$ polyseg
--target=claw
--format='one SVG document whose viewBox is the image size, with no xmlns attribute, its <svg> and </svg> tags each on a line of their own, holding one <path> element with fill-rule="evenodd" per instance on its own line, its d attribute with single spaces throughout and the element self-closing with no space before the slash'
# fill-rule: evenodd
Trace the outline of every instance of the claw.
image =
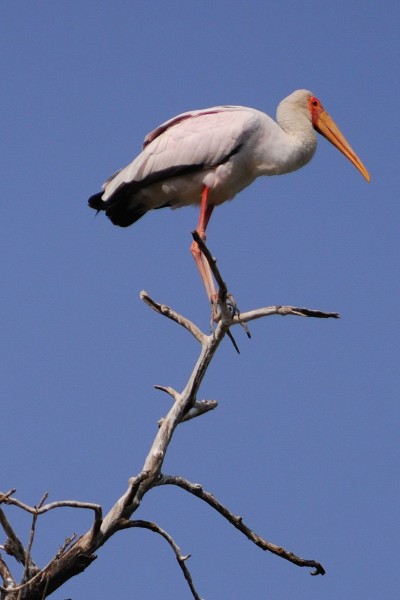
<svg viewBox="0 0 400 600">
<path fill-rule="evenodd" d="M 237 353 L 240 354 L 240 351 L 238 346 L 233 336 L 230 331 L 229 329 L 227 332 L 227 335 L 231 341 Z"/>
</svg>

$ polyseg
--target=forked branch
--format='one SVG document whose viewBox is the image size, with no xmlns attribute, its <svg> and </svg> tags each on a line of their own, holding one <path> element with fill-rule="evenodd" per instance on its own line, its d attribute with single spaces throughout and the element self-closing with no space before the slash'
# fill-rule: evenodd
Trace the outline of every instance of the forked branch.
<svg viewBox="0 0 400 600">
<path fill-rule="evenodd" d="M 185 386 L 180 392 L 168 386 L 155 386 L 172 397 L 172 404 L 166 415 L 159 422 L 159 428 L 140 472 L 129 480 L 128 488 L 104 517 L 101 505 L 73 500 L 60 501 L 44 504 L 47 496 L 36 506 L 32 507 L 13 497 L 15 489 L 0 495 L 0 504 L 13 505 L 33 515 L 33 520 L 29 545 L 26 550 L 16 535 L 2 510 L 0 508 L 0 524 L 9 538 L 2 548 L 25 566 L 25 581 L 18 585 L 8 566 L 0 556 L 0 576 L 3 581 L 0 591 L 2 600 L 43 600 L 69 579 L 86 569 L 96 558 L 95 552 L 115 533 L 122 529 L 140 527 L 150 529 L 163 537 L 172 548 L 195 600 L 200 600 L 185 563 L 188 556 L 182 556 L 176 543 L 159 525 L 146 521 L 135 521 L 130 518 L 141 503 L 146 493 L 156 486 L 169 484 L 177 486 L 196 496 L 208 504 L 256 545 L 296 565 L 313 569 L 311 575 L 324 574 L 324 569 L 319 562 L 302 558 L 260 537 L 208 492 L 180 477 L 163 475 L 162 468 L 170 442 L 178 425 L 190 419 L 198 417 L 215 408 L 218 403 L 214 400 L 197 400 L 198 391 L 212 359 L 225 335 L 231 336 L 229 329 L 237 325 L 242 325 L 259 318 L 275 315 L 288 315 L 319 318 L 339 318 L 337 313 L 290 306 L 271 306 L 240 313 L 237 308 L 217 267 L 217 263 L 200 237 L 194 231 L 193 236 L 207 260 L 218 286 L 218 314 L 214 320 L 211 333 L 207 334 L 191 321 L 166 305 L 157 302 L 146 292 L 141 292 L 141 299 L 156 312 L 179 324 L 193 336 L 200 345 L 199 355 Z M 92 527 L 79 538 L 68 538 L 47 566 L 39 570 L 31 558 L 36 522 L 40 515 L 50 510 L 67 507 L 94 511 L 94 521 Z"/>
</svg>

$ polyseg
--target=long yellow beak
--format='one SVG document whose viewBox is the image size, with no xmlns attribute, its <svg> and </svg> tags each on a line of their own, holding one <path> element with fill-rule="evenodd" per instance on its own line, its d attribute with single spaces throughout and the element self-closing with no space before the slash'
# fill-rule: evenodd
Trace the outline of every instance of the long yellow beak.
<svg viewBox="0 0 400 600">
<path fill-rule="evenodd" d="M 354 165 L 358 169 L 368 182 L 370 181 L 370 176 L 368 171 L 341 132 L 333 120 L 326 111 L 323 109 L 314 114 L 313 124 L 316 130 L 321 134 L 345 155 Z"/>
</svg>

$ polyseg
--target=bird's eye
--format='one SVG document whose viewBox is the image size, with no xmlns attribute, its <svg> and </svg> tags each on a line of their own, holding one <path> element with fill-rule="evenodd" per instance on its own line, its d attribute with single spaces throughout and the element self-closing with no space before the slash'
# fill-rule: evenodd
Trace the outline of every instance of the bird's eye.
<svg viewBox="0 0 400 600">
<path fill-rule="evenodd" d="M 311 100 L 312 106 L 317 107 L 318 105 L 318 101 L 314 98 Z"/>
</svg>

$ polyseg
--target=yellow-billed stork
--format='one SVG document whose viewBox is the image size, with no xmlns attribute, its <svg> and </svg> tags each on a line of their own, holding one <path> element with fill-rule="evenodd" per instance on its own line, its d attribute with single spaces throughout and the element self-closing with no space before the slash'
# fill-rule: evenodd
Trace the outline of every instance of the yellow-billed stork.
<svg viewBox="0 0 400 600">
<path fill-rule="evenodd" d="M 89 199 L 89 206 L 99 211 L 104 211 L 114 224 L 125 227 L 134 223 L 150 210 L 166 207 L 177 208 L 192 204 L 200 204 L 200 213 L 197 230 L 201 238 L 205 240 L 205 232 L 214 207 L 230 199 L 262 175 L 279 175 L 295 171 L 309 162 L 315 153 L 317 142 L 315 130 L 324 136 L 348 158 L 369 182 L 369 173 L 317 98 L 308 90 L 297 90 L 280 102 L 277 109 L 276 122 L 266 114 L 256 109 L 239 106 L 220 106 L 183 113 L 167 121 L 146 136 L 141 153 L 127 166 L 110 177 L 104 184 L 101 192 L 94 195 Z M 210 269 L 197 244 L 193 241 L 191 249 L 211 302 L 215 300 L 215 289 Z"/>
</svg>

